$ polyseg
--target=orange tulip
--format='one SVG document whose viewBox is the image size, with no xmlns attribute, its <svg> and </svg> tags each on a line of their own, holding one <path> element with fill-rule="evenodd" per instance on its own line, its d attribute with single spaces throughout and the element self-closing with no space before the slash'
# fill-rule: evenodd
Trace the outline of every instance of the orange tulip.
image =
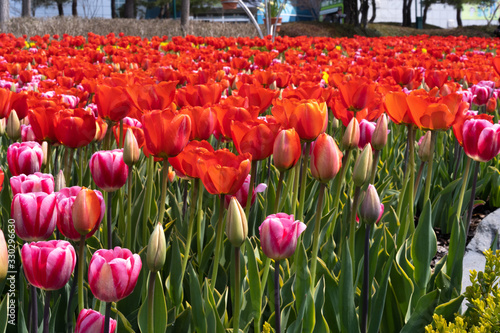
<svg viewBox="0 0 500 333">
<path fill-rule="evenodd" d="M 200 178 L 200 175 L 198 171 L 198 160 L 203 153 L 213 153 L 214 151 L 213 147 L 206 141 L 190 141 L 179 155 L 172 157 L 168 159 L 169 162 L 175 170 L 176 173 L 181 177 L 187 176 L 193 178 Z"/>
<path fill-rule="evenodd" d="M 269 89 L 256 85 L 244 84 L 239 87 L 239 89 L 233 92 L 234 95 L 242 97 L 247 97 L 249 101 L 249 105 L 255 107 L 259 108 L 259 113 L 264 113 L 268 109 L 272 102 L 274 98 L 278 96 L 279 92 L 274 90 Z"/>
<path fill-rule="evenodd" d="M 146 145 L 150 153 L 156 157 L 165 158 L 177 156 L 188 143 L 191 130 L 191 121 L 188 115 L 178 113 L 170 109 L 156 110 L 146 113 L 142 117 L 142 121 Z"/>
<path fill-rule="evenodd" d="M 203 84 L 191 86 L 187 86 L 177 90 L 176 101 L 178 105 L 183 106 L 200 106 L 213 105 L 218 103 L 221 97 L 222 91 L 223 89 L 220 83 L 213 83 L 211 84 Z"/>
<path fill-rule="evenodd" d="M 15 109 L 17 113 L 19 119 L 23 119 L 27 115 L 28 111 L 28 106 L 27 102 L 28 96 L 26 92 L 17 93 L 13 92 L 8 89 L 2 88 L 0 91 L 0 119 L 9 117 L 11 110 Z"/>
<path fill-rule="evenodd" d="M 233 121 L 231 127 L 231 132 L 233 141 L 237 150 L 241 154 L 248 153 L 252 156 L 252 160 L 262 160 L 268 157 L 272 154 L 274 141 L 279 130 L 280 126 L 273 117 L 267 117 L 266 120 L 259 119 L 250 121 Z"/>
<path fill-rule="evenodd" d="M 412 124 L 414 123 L 407 101 L 407 97 L 406 93 L 402 92 L 389 92 L 384 99 L 384 104 L 388 115 L 394 123 L 399 124 L 403 123 L 406 124 Z"/>
<path fill-rule="evenodd" d="M 59 111 L 56 115 L 56 136 L 59 142 L 64 145 L 71 148 L 77 148 L 85 146 L 92 142 L 95 136 L 96 128 L 95 118 L 92 112 L 81 108 L 75 109 L 67 109 Z"/>
<path fill-rule="evenodd" d="M 100 213 L 101 215 L 101 206 L 100 201 L 96 193 L 92 190 L 82 187 L 80 191 L 77 195 L 72 207 L 73 226 L 77 232 L 84 236 L 95 230 L 97 225 L 101 220 Z"/>
<path fill-rule="evenodd" d="M 124 118 L 132 111 L 133 105 L 131 100 L 126 92 L 126 88 L 120 86 L 114 87 L 106 85 L 100 85 L 96 87 L 95 102 L 100 116 L 105 119 L 117 122 Z"/>
<path fill-rule="evenodd" d="M 251 169 L 251 155 L 247 153 L 245 154 L 236 156 L 227 149 L 222 149 L 214 152 L 201 154 L 198 163 L 200 178 L 208 192 L 212 194 L 228 194 L 233 195 L 240 189 Z"/>
<path fill-rule="evenodd" d="M 298 161 L 301 155 L 301 145 L 300 138 L 295 129 L 291 128 L 292 129 L 281 130 L 276 137 L 273 146 L 273 158 L 274 164 L 277 169 L 281 171 L 285 171 L 289 169 L 294 166 Z"/>
</svg>

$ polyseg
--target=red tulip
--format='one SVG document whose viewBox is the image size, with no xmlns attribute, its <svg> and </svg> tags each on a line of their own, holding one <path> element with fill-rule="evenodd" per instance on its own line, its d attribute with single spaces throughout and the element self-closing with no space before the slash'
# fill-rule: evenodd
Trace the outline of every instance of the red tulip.
<svg viewBox="0 0 500 333">
<path fill-rule="evenodd" d="M 301 155 L 301 145 L 300 138 L 295 129 L 291 128 L 292 129 L 281 130 L 276 137 L 273 146 L 273 158 L 274 164 L 277 169 L 281 171 L 285 171 L 293 167 L 298 161 Z"/>
<path fill-rule="evenodd" d="M 127 93 L 126 88 L 121 86 L 113 87 L 103 84 L 98 86 L 95 95 L 95 102 L 100 116 L 105 119 L 117 122 L 127 116 L 132 110 L 134 106 Z"/>
<path fill-rule="evenodd" d="M 273 117 L 268 117 L 265 119 L 259 119 L 251 121 L 239 122 L 241 121 L 233 121 L 231 127 L 232 138 L 237 151 L 241 154 L 248 153 L 252 156 L 252 160 L 262 160 L 270 156 L 273 151 L 273 145 L 280 126 L 274 119 Z"/>
<path fill-rule="evenodd" d="M 181 110 L 181 114 L 186 114 L 190 117 L 191 121 L 191 127 L 190 140 L 207 140 L 213 134 L 215 127 L 217 123 L 217 118 L 214 110 L 210 107 L 186 107 Z"/>
<path fill-rule="evenodd" d="M 60 240 L 53 240 L 45 242 L 34 242 L 24 244 L 21 250 L 21 257 L 23 265 L 24 274 L 29 283 L 34 286 L 46 290 L 56 290 L 64 287 L 69 280 L 74 269 L 76 261 L 76 256 L 74 248 L 69 242 Z"/>
<path fill-rule="evenodd" d="M 99 151 L 93 154 L 89 163 L 91 173 L 94 181 L 98 187 L 107 192 L 112 192 L 118 190 L 126 183 L 128 174 L 128 167 L 123 160 L 123 149 L 116 149 L 109 151 Z"/>
<path fill-rule="evenodd" d="M 297 240 L 301 233 L 306 230 L 306 225 L 298 220 L 294 221 L 294 216 L 283 213 L 276 213 L 278 214 L 269 215 L 264 221 L 259 228 L 262 249 L 265 255 L 270 258 L 276 260 L 286 259 L 294 254 L 297 246 Z"/>
<path fill-rule="evenodd" d="M 102 249 L 95 252 L 90 262 L 88 272 L 88 279 L 92 293 L 98 299 L 104 302 L 117 302 L 131 294 L 136 285 L 139 274 L 141 270 L 142 264 L 139 254 L 133 254 L 129 249 L 123 249 L 118 246 L 111 250 L 106 250 Z"/>
<path fill-rule="evenodd" d="M 177 174 L 181 177 L 187 176 L 193 178 L 201 178 L 198 170 L 198 160 L 203 153 L 213 153 L 214 151 L 213 147 L 206 141 L 190 141 L 178 156 L 169 158 L 168 161 L 172 166 Z"/>
<path fill-rule="evenodd" d="M 90 110 L 86 110 L 79 108 L 75 109 L 67 109 L 59 111 L 56 116 L 56 136 L 59 142 L 64 145 L 71 148 L 79 148 L 87 145 L 93 141 L 96 133 L 96 121 L 94 116 Z"/>
<path fill-rule="evenodd" d="M 13 176 L 18 176 L 21 174 L 29 175 L 40 171 L 41 165 L 42 167 L 43 153 L 42 148 L 40 144 L 36 142 L 24 142 L 22 143 L 14 143 L 10 145 L 7 151 L 7 159 L 10 171 Z"/>
</svg>

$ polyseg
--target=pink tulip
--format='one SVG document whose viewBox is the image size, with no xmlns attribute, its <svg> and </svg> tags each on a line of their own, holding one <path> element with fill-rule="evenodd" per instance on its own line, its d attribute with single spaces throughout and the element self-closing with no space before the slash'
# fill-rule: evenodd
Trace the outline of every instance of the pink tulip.
<svg viewBox="0 0 500 333">
<path fill-rule="evenodd" d="M 57 226 L 58 230 L 67 238 L 74 241 L 80 240 L 81 235 L 74 227 L 72 216 L 72 210 L 73 204 L 82 187 L 79 186 L 75 186 L 68 188 L 64 188 L 59 191 L 57 195 L 57 209 L 58 213 Z M 89 238 L 97 231 L 105 213 L 105 204 L 103 196 L 101 192 L 97 190 L 94 191 L 100 201 L 100 214 L 99 221 L 96 226 L 86 237 Z"/>
<path fill-rule="evenodd" d="M 358 148 L 362 150 L 367 143 L 371 143 L 372 139 L 372 136 L 376 126 L 376 123 L 368 121 L 364 119 L 361 121 L 359 125 L 360 131 L 360 138 L 358 144 Z"/>
<path fill-rule="evenodd" d="M 74 248 L 69 242 L 60 240 L 53 240 L 45 242 L 38 242 L 26 243 L 22 248 L 21 253 L 22 265 L 26 278 L 31 285 L 46 290 L 56 290 L 62 288 L 69 280 L 74 269 L 76 261 L 76 256 Z"/>
<path fill-rule="evenodd" d="M 10 178 L 10 184 L 12 189 L 13 195 L 20 193 L 24 193 L 43 192 L 49 194 L 54 193 L 54 177 L 50 174 L 45 174 L 38 172 L 27 176 L 24 173 L 18 176 L 14 176 Z"/>
<path fill-rule="evenodd" d="M 75 330 L 75 333 L 103 333 L 104 329 L 104 322 L 105 316 L 98 312 L 91 309 L 82 309 L 77 319 Z M 110 324 L 109 333 L 115 332 L 117 324 L 116 320 L 110 318 Z"/>
<path fill-rule="evenodd" d="M 310 164 L 312 176 L 316 179 L 323 182 L 327 182 L 334 178 L 341 168 L 343 155 L 333 138 L 329 134 L 321 133 L 312 145 L 311 152 L 311 159 Z"/>
<path fill-rule="evenodd" d="M 142 265 L 139 254 L 133 254 L 129 249 L 124 249 L 117 247 L 111 250 L 97 250 L 92 257 L 89 265 L 88 278 L 91 290 L 94 296 L 100 300 L 106 302 L 116 302 L 130 295 L 135 287 Z"/>
<path fill-rule="evenodd" d="M 128 167 L 123 160 L 123 149 L 116 149 L 109 151 L 99 151 L 93 154 L 90 160 L 90 170 L 94 181 L 98 187 L 107 192 L 113 192 L 121 188 L 126 182 L 128 174 Z"/>
<path fill-rule="evenodd" d="M 359 215 L 368 223 L 378 223 L 382 216 L 384 212 L 384 205 L 380 201 L 376 188 L 370 183 L 365 193 L 365 196 L 360 206 L 359 211 Z"/>
<path fill-rule="evenodd" d="M 470 88 L 470 90 L 473 95 L 472 102 L 477 105 L 485 105 L 490 97 L 492 93 L 495 86 L 495 83 L 491 81 L 480 81 L 480 82 Z"/>
<path fill-rule="evenodd" d="M 15 230 L 17 235 L 22 239 L 26 241 L 38 241 L 48 239 L 54 231 L 57 219 L 56 198 L 55 194 L 49 194 L 42 192 L 34 193 L 20 193 L 15 195 L 11 205 L 11 215 L 15 222 Z"/>
<path fill-rule="evenodd" d="M 125 117 L 124 119 L 123 117 L 123 124 L 126 125 L 133 127 L 143 128 L 142 127 L 142 123 L 138 120 L 134 118 L 129 117 Z"/>
<path fill-rule="evenodd" d="M 42 165 L 43 153 L 41 145 L 37 142 L 29 141 L 30 142 L 14 143 L 10 145 L 7 151 L 7 159 L 10 171 L 13 176 L 19 176 L 20 174 L 24 174 L 28 175 L 37 172 L 39 172 Z"/>
<path fill-rule="evenodd" d="M 259 228 L 262 250 L 267 257 L 277 260 L 285 259 L 293 255 L 297 246 L 297 240 L 301 233 L 306 229 L 306 225 L 302 222 L 298 221 L 294 221 L 294 216 L 283 213 L 276 213 L 278 214 L 269 215 L 264 221 Z"/>
<path fill-rule="evenodd" d="M 500 124 L 493 124 L 487 120 L 483 119 L 469 119 L 464 122 L 463 129 L 463 146 L 466 154 L 475 161 L 484 162 L 491 160 L 500 152 Z"/>
<path fill-rule="evenodd" d="M 36 141 L 36 137 L 31 126 L 32 125 L 21 125 L 21 136 L 22 142 L 32 141 Z"/>
<path fill-rule="evenodd" d="M 246 206 L 250 184 L 251 177 L 252 176 L 248 175 L 240 188 L 234 195 L 244 210 Z M 252 196 L 251 201 L 251 205 L 253 205 L 256 199 L 256 193 L 260 193 L 265 191 L 267 188 L 267 184 L 262 183 L 254 187 Z M 225 195 L 225 207 L 228 208 L 230 201 L 233 196 L 231 195 Z"/>
</svg>

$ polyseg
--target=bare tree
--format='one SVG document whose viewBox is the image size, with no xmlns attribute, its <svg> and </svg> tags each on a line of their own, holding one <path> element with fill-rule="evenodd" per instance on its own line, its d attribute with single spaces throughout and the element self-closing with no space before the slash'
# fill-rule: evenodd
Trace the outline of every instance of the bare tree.
<svg viewBox="0 0 500 333">
<path fill-rule="evenodd" d="M 10 12 L 9 4 L 9 0 L 0 0 L 0 28 L 2 32 L 6 32 L 6 29 L 7 23 L 9 20 L 9 10 Z"/>
<path fill-rule="evenodd" d="M 77 7 L 77 0 L 72 0 L 72 14 L 75 18 L 76 17 L 78 16 Z"/>
<path fill-rule="evenodd" d="M 183 33 L 184 36 L 187 35 L 187 29 L 189 22 L 189 20 L 190 0 L 182 0 L 181 11 L 181 29 Z"/>
<path fill-rule="evenodd" d="M 369 23 L 373 23 L 375 21 L 376 17 L 376 0 L 371 0 L 372 11 L 372 15 L 369 21 Z"/>
<path fill-rule="evenodd" d="M 368 12 L 369 6 L 368 1 L 370 0 L 361 0 L 361 4 L 360 8 L 361 12 L 361 27 L 362 25 L 363 29 L 367 27 L 366 26 L 368 21 Z"/>
<path fill-rule="evenodd" d="M 22 11 L 21 16 L 24 17 L 30 17 L 31 15 L 31 0 L 22 0 Z"/>
<path fill-rule="evenodd" d="M 406 27 L 410 27 L 411 25 L 411 10 L 412 0 L 403 0 L 403 9 L 402 16 L 403 14 L 402 22 L 402 26 Z"/>
<path fill-rule="evenodd" d="M 116 10 L 116 0 L 111 0 L 111 16 L 112 18 L 116 18 L 117 17 Z"/>
<path fill-rule="evenodd" d="M 124 12 L 124 17 L 127 18 L 135 18 L 135 1 L 133 0 L 127 0 L 125 1 Z"/>
</svg>

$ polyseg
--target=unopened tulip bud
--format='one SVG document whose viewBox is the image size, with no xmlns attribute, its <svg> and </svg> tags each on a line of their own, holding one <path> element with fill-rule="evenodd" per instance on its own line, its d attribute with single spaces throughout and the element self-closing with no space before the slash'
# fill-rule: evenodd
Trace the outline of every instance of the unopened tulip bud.
<svg viewBox="0 0 500 333">
<path fill-rule="evenodd" d="M 16 92 L 17 88 L 16 89 L 16 84 L 15 83 L 10 86 L 10 91 L 12 92 Z"/>
<path fill-rule="evenodd" d="M 126 133 L 125 137 L 123 155 L 123 159 L 125 163 L 129 166 L 131 166 L 135 164 L 139 160 L 140 154 L 140 150 L 138 145 L 137 140 L 131 129 L 129 128 Z"/>
<path fill-rule="evenodd" d="M 487 103 L 486 106 L 486 111 L 491 114 L 493 114 L 495 111 L 497 107 L 497 99 L 494 97 L 490 97 L 492 98 L 489 98 Z"/>
<path fill-rule="evenodd" d="M 372 152 L 372 148 L 370 143 L 368 143 L 363 150 L 356 160 L 353 171 L 352 179 L 356 187 L 361 187 L 369 180 L 372 164 L 373 159 Z"/>
<path fill-rule="evenodd" d="M 7 134 L 11 140 L 16 141 L 21 137 L 21 131 L 20 122 L 16 111 L 12 110 L 8 118 L 7 124 L 7 128 L 6 130 Z"/>
<path fill-rule="evenodd" d="M 54 188 L 55 192 L 59 192 L 62 189 L 66 187 L 66 184 L 64 174 L 62 170 L 59 170 L 59 173 L 56 175 L 54 184 Z"/>
<path fill-rule="evenodd" d="M 431 137 L 432 133 L 431 131 L 427 131 L 427 133 L 423 136 L 421 138 L 418 143 L 418 155 L 422 162 L 428 162 L 432 159 L 431 148 Z"/>
<path fill-rule="evenodd" d="M 92 190 L 83 187 L 77 195 L 72 208 L 72 215 L 73 223 L 75 230 L 83 236 L 87 235 L 90 232 L 95 228 L 96 224 L 100 222 L 101 206 L 99 199 L 96 193 Z"/>
<path fill-rule="evenodd" d="M 227 215 L 226 234 L 229 240 L 234 247 L 240 247 L 244 242 L 248 234 L 248 226 L 245 212 L 240 204 L 236 198 L 232 197 L 229 205 Z"/>
<path fill-rule="evenodd" d="M 0 136 L 3 136 L 5 134 L 6 126 L 7 122 L 5 118 L 1 118 L 3 119 L 0 119 Z"/>
<path fill-rule="evenodd" d="M 339 120 L 337 118 L 333 117 L 331 123 L 333 131 L 334 130 L 338 129 L 340 124 Z"/>
<path fill-rule="evenodd" d="M 175 181 L 176 173 L 172 167 L 170 166 L 169 165 L 168 170 L 167 176 L 169 183 L 173 183 Z"/>
<path fill-rule="evenodd" d="M 300 138 L 298 134 L 292 127 L 291 129 L 285 129 L 280 131 L 276 137 L 274 142 L 273 149 L 273 158 L 274 164 L 277 169 L 281 171 L 285 171 L 291 168 L 296 164 L 299 159 L 301 155 L 301 145 Z"/>
<path fill-rule="evenodd" d="M 332 136 L 325 133 L 321 133 L 313 144 L 311 151 L 311 162 L 310 160 L 311 173 L 314 178 L 322 182 L 328 182 L 336 176 L 341 167 L 343 155 Z"/>
<path fill-rule="evenodd" d="M 160 270 L 163 266 L 165 262 L 166 258 L 166 241 L 164 231 L 161 223 L 158 223 L 152 233 L 149 240 L 147 251 L 147 264 L 149 268 L 152 272 L 156 272 Z"/>
<path fill-rule="evenodd" d="M 344 134 L 342 142 L 343 148 L 349 150 L 353 149 L 358 146 L 358 145 L 360 138 L 360 130 L 359 123 L 356 118 L 352 118 L 348 125 Z"/>
<path fill-rule="evenodd" d="M 48 148 L 48 143 L 45 141 L 43 141 L 41 146 L 43 154 L 42 155 L 42 166 L 45 166 L 47 164 Z"/>
<path fill-rule="evenodd" d="M 359 210 L 359 214 L 362 219 L 368 224 L 372 224 L 378 221 L 381 214 L 381 204 L 379 196 L 375 187 L 371 183 L 367 189 L 362 203 Z"/>
<path fill-rule="evenodd" d="M 277 86 L 276 81 L 274 81 L 269 85 L 269 89 L 274 90 L 278 89 L 277 88 Z"/>
<path fill-rule="evenodd" d="M 374 150 L 382 150 L 384 146 L 385 146 L 387 142 L 388 128 L 388 123 L 387 116 L 383 113 L 378 120 L 374 131 L 372 135 L 372 138 L 371 143 Z"/>
<path fill-rule="evenodd" d="M 3 232 L 0 228 L 0 283 L 2 283 L 5 279 L 7 275 L 8 267 L 8 254 L 7 245 L 4 236 Z"/>
</svg>

